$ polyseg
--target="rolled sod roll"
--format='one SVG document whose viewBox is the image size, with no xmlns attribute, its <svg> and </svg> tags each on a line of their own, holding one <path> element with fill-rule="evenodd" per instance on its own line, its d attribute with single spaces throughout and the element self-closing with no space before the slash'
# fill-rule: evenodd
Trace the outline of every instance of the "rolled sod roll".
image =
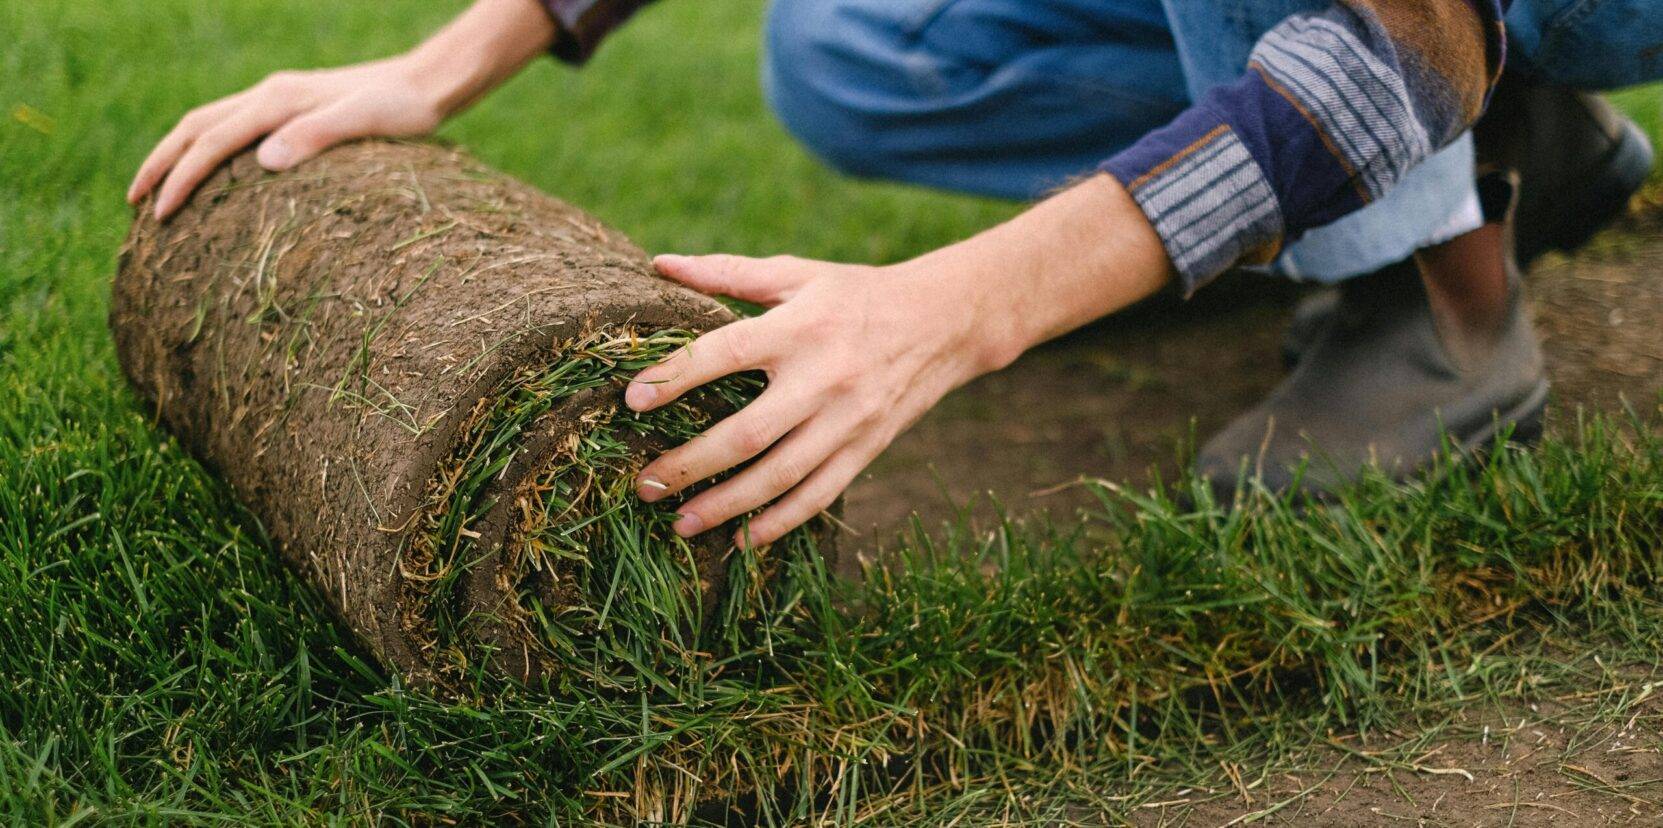
<svg viewBox="0 0 1663 828">
<path fill-rule="evenodd" d="M 122 368 L 161 425 L 230 486 L 292 568 L 321 591 L 347 625 L 384 664 L 417 685 L 452 687 L 471 675 L 520 680 L 625 684 L 673 670 L 704 649 L 713 628 L 740 624 L 786 555 L 815 554 L 803 530 L 765 550 L 734 547 L 731 525 L 685 542 L 669 530 L 673 507 L 645 505 L 632 495 L 633 476 L 650 456 L 685 441 L 756 394 L 762 382 L 750 374 L 724 378 L 655 413 L 635 414 L 621 404 L 628 377 L 733 315 L 718 302 L 654 276 L 645 255 L 623 236 L 577 209 L 492 171 L 458 151 L 417 143 L 365 142 L 337 148 L 285 174 L 269 174 L 244 153 L 210 178 L 181 213 L 159 224 L 141 204 L 113 285 L 110 322 Z"/>
</svg>

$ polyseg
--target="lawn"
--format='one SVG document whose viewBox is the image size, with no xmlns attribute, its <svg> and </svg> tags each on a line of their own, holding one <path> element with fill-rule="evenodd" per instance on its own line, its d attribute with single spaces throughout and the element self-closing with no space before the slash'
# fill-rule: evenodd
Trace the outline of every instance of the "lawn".
<svg viewBox="0 0 1663 828">
<path fill-rule="evenodd" d="M 1335 507 L 1301 511 L 1267 497 L 1233 510 L 1179 508 L 1172 494 L 1100 489 L 1101 506 L 1081 522 L 1013 521 L 993 532 L 907 541 L 898 570 L 852 592 L 858 612 L 816 608 L 793 645 L 840 713 L 867 711 L 861 745 L 818 756 L 838 784 L 761 807 L 768 820 L 946 824 L 1120 820 L 1199 788 L 1221 793 L 1299 765 L 1337 733 L 1418 734 L 1412 745 L 1379 736 L 1368 761 L 1403 767 L 1463 709 L 1513 710 L 1544 698 L 1573 698 L 1589 725 L 1641 721 L 1642 745 L 1659 747 L 1656 707 L 1647 707 L 1663 626 L 1655 579 L 1663 563 L 1663 446 L 1626 415 L 1615 422 L 1591 416 L 1532 453 L 1498 448 L 1484 464 L 1449 465 L 1414 487 L 1370 482 Z M 599 720 L 582 699 L 437 700 L 406 690 L 361 656 L 315 596 L 278 566 L 255 524 L 204 470 L 156 432 L 123 386 L 105 327 L 108 283 L 129 218 L 120 194 L 149 145 L 190 105 L 240 89 L 276 68 L 319 66 L 383 55 L 415 41 L 462 5 L 397 1 L 70 3 L 0 5 L 0 433 L 0 822 L 28 824 L 77 822 L 579 821 L 606 811 L 639 760 L 668 738 L 642 694 L 638 720 Z M 1012 212 L 1013 206 L 838 178 L 795 147 L 764 111 L 754 78 L 760 1 L 665 4 L 646 13 L 580 74 L 543 61 L 441 133 L 495 166 L 588 208 L 653 250 L 789 253 L 855 261 L 892 261 L 962 237 Z M 1655 91 L 1622 99 L 1657 132 Z M 860 636 L 828 637 L 841 622 L 862 623 Z"/>
</svg>

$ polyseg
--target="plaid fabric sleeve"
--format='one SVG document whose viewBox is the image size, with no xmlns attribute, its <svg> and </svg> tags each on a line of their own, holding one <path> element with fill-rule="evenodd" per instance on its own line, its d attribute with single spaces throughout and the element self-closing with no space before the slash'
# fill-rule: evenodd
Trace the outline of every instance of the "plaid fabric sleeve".
<svg viewBox="0 0 1663 828">
<path fill-rule="evenodd" d="M 1247 72 L 1237 82 L 1216 88 L 1174 120 L 1101 165 L 1127 188 L 1156 228 L 1188 294 L 1234 265 L 1270 263 L 1288 240 L 1356 210 L 1384 194 L 1407 170 L 1463 133 L 1481 114 L 1504 61 L 1503 0 L 1342 0 L 1322 13 L 1293 15 L 1265 34 L 1253 49 Z"/>
<path fill-rule="evenodd" d="M 558 32 L 550 51 L 559 59 L 576 64 L 587 60 L 607 34 L 652 0 L 540 0 L 556 24 Z"/>
</svg>

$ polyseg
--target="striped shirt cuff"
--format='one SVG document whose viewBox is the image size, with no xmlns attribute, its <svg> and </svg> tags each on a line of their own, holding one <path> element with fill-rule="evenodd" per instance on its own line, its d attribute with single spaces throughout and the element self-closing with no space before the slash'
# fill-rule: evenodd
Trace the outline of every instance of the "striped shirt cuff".
<svg viewBox="0 0 1663 828">
<path fill-rule="evenodd" d="M 1363 43 L 1355 32 L 1329 18 L 1293 16 L 1267 33 L 1258 43 L 1250 58 L 1250 66 L 1263 74 L 1265 82 L 1323 131 L 1333 146 L 1331 151 L 1364 189 L 1369 202 L 1380 197 L 1414 165 L 1437 149 L 1419 117 L 1406 82 L 1398 68 L 1387 64 Z"/>
<path fill-rule="evenodd" d="M 556 37 L 550 49 L 551 53 L 559 59 L 572 64 L 581 64 L 589 58 L 606 36 L 651 0 L 542 0 L 543 5 L 556 25 Z"/>
<path fill-rule="evenodd" d="M 1215 118 L 1207 129 L 1204 110 L 1193 109 L 1173 123 L 1104 163 L 1102 169 L 1117 178 L 1140 206 L 1161 239 L 1188 296 L 1236 264 L 1265 264 L 1280 251 L 1284 224 L 1275 193 L 1263 170 L 1230 126 Z M 1190 141 L 1179 143 L 1181 135 L 1195 135 Z"/>
</svg>

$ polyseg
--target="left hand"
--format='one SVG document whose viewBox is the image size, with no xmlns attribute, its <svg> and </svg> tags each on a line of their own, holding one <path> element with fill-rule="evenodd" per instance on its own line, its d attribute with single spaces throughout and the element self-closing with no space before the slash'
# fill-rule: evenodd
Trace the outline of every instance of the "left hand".
<svg viewBox="0 0 1663 828">
<path fill-rule="evenodd" d="M 750 520 L 735 542 L 753 545 L 770 543 L 824 510 L 891 441 L 953 388 L 1009 360 L 993 349 L 980 313 L 990 301 L 982 288 L 908 263 L 884 268 L 827 263 L 782 256 L 766 259 L 715 255 L 657 257 L 659 273 L 704 293 L 726 295 L 764 305 L 769 311 L 710 332 L 637 375 L 626 390 L 625 403 L 636 411 L 652 410 L 717 377 L 757 369 L 768 376 L 767 389 L 754 401 L 689 442 L 657 458 L 642 470 L 636 490 L 642 499 L 654 502 L 761 454 L 761 458 L 740 473 L 683 503 L 674 530 L 687 537 L 773 502 L 772 506 Z"/>
</svg>

